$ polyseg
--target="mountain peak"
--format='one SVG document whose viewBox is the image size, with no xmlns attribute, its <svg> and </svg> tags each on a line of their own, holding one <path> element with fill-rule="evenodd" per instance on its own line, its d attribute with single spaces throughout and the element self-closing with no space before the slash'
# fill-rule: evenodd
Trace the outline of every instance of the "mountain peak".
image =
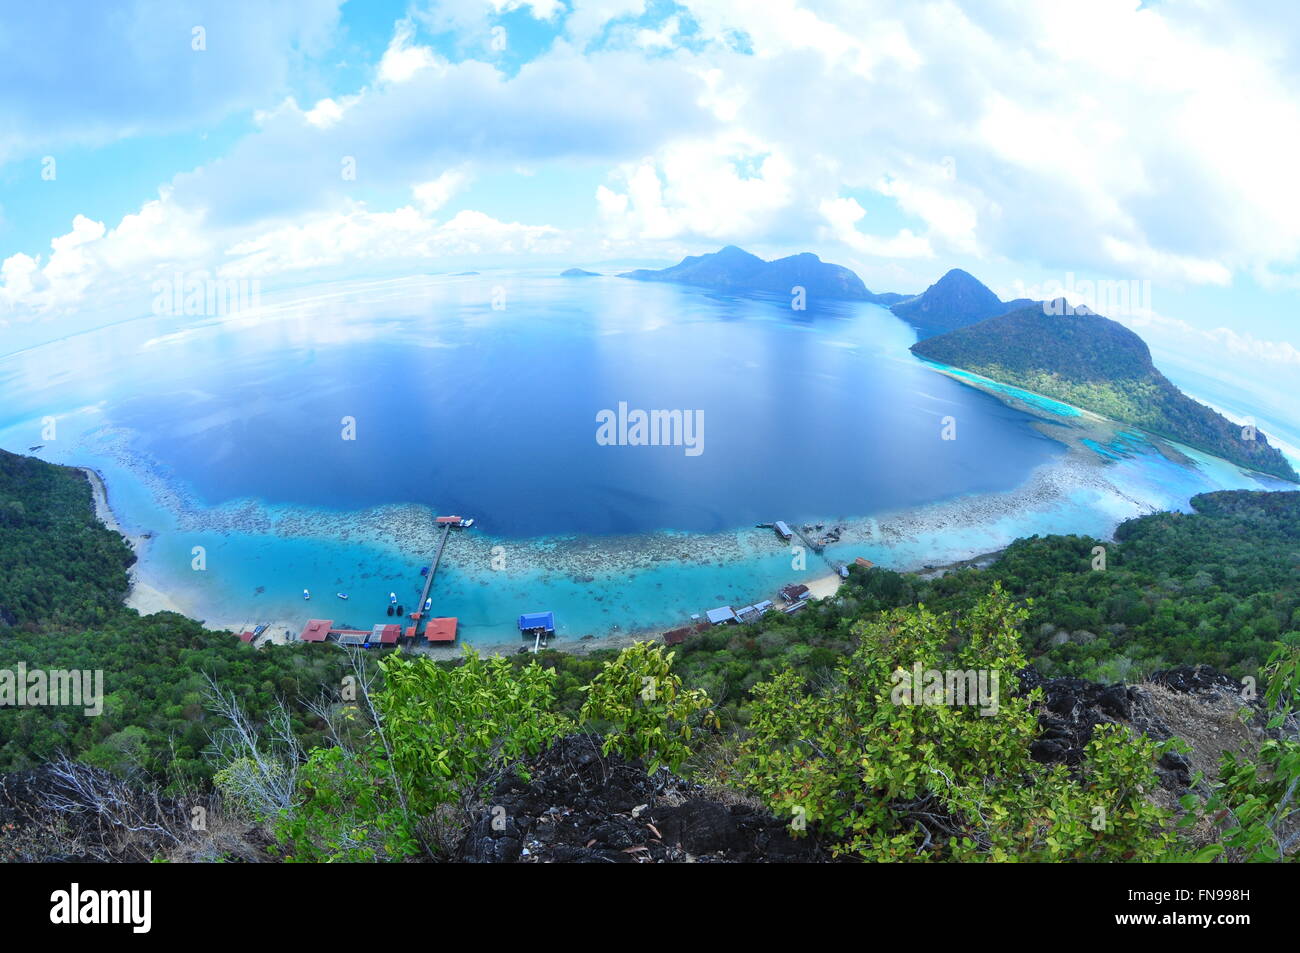
<svg viewBox="0 0 1300 953">
<path fill-rule="evenodd" d="M 965 270 L 952 268 L 920 295 L 894 305 L 891 311 L 927 334 L 937 334 L 975 323 L 1006 311 L 1006 305 L 989 289 Z"/>
</svg>

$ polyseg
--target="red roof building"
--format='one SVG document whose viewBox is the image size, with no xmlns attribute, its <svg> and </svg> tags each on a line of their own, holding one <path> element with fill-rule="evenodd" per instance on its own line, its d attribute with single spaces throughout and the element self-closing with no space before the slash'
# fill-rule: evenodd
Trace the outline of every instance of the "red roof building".
<svg viewBox="0 0 1300 953">
<path fill-rule="evenodd" d="M 668 645 L 674 645 L 681 644 L 693 630 L 690 626 L 667 631 L 663 635 L 664 642 Z"/>
<path fill-rule="evenodd" d="M 790 584 L 780 589 L 780 595 L 788 602 L 792 603 L 808 597 L 810 593 L 809 587 L 803 584 Z"/>
<path fill-rule="evenodd" d="M 462 521 L 462 517 L 455 515 L 449 515 L 447 516 L 440 516 L 436 517 L 436 524 L 457 524 Z"/>
<path fill-rule="evenodd" d="M 397 644 L 398 639 L 401 634 L 401 626 L 394 624 L 380 624 L 373 627 L 371 639 L 371 644 L 393 645 Z"/>
<path fill-rule="evenodd" d="M 416 638 L 416 626 L 410 626 L 405 629 L 405 638 L 413 640 Z"/>
<path fill-rule="evenodd" d="M 310 619 L 299 636 L 301 641 L 310 642 L 324 642 L 327 638 L 332 627 L 332 620 Z"/>
<path fill-rule="evenodd" d="M 245 631 L 240 634 L 239 638 L 243 642 L 248 643 L 253 640 L 253 632 L 249 631 Z"/>
<path fill-rule="evenodd" d="M 457 617 L 434 617 L 427 621 L 425 629 L 425 638 L 430 643 L 450 643 L 455 641 L 458 624 Z"/>
</svg>

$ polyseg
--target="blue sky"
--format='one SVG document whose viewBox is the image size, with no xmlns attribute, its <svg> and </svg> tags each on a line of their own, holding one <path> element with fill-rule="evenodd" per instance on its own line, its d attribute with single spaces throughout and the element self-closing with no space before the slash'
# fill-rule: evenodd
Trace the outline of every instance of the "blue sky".
<svg viewBox="0 0 1300 953">
<path fill-rule="evenodd" d="M 1300 17 L 1289 4 L 1110 0 L 911 2 L 460 0 L 450 3 L 290 0 L 280 3 L 126 0 L 9 7 L 0 23 L 0 353 L 148 310 L 152 281 L 178 272 L 258 279 L 268 289 L 337 277 L 503 266 L 547 267 L 630 259 L 671 261 L 733 242 L 767 257 L 807 250 L 856 269 L 872 289 L 917 293 L 951 267 L 964 267 L 1007 298 L 1082 279 L 1141 282 L 1150 293 L 1118 318 L 1138 329 L 1155 348 L 1278 395 L 1300 383 L 1300 338 L 1294 315 L 1300 281 L 1300 190 L 1293 177 L 1300 141 Z"/>
</svg>

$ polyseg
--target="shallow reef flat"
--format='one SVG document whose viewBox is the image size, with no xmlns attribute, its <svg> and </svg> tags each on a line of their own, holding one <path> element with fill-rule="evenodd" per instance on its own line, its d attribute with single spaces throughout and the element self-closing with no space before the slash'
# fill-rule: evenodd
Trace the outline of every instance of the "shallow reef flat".
<svg viewBox="0 0 1300 953">
<path fill-rule="evenodd" d="M 532 604 L 570 605 L 568 636 L 622 637 L 676 622 L 710 602 L 770 597 L 781 582 L 824 575 L 830 567 L 862 555 L 887 568 L 916 571 L 989 553 L 1022 536 L 1038 533 L 1083 533 L 1106 539 L 1122 520 L 1161 509 L 1184 507 L 1192 494 L 1218 488 L 1276 486 L 1282 484 L 1084 411 L 1064 412 L 1000 386 L 988 390 L 1007 404 L 1033 414 L 1038 432 L 1067 446 L 1066 452 L 1034 469 L 1018 487 L 1002 492 L 965 495 L 903 510 L 798 521 L 836 529 L 840 538 L 819 557 L 809 551 L 804 576 L 791 569 L 792 549 L 770 529 L 751 527 L 716 533 L 657 532 L 617 536 L 553 536 L 531 539 L 499 538 L 477 528 L 450 532 L 438 588 L 452 608 L 480 618 L 479 641 L 505 641 L 513 613 Z M 86 433 L 84 445 L 141 484 L 170 525 L 156 532 L 227 539 L 233 544 L 256 543 L 275 556 L 275 541 L 317 541 L 335 548 L 357 546 L 361 559 L 339 572 L 339 579 L 376 576 L 371 585 L 386 588 L 404 570 L 429 560 L 441 534 L 432 508 L 416 504 L 391 504 L 350 512 L 240 500 L 208 507 L 168 477 L 166 469 L 132 448 L 129 433 L 105 427 Z M 176 572 L 176 558 L 163 565 L 154 547 L 145 547 L 135 574 L 142 587 L 174 595 L 181 606 L 211 599 L 176 592 L 187 580 Z M 223 593 L 220 618 L 255 617 L 269 607 L 244 593 Z M 366 560 L 384 562 L 391 554 L 393 565 L 366 570 Z M 489 523 L 491 514 L 466 513 Z M 274 617 L 286 615 L 280 603 Z"/>
</svg>

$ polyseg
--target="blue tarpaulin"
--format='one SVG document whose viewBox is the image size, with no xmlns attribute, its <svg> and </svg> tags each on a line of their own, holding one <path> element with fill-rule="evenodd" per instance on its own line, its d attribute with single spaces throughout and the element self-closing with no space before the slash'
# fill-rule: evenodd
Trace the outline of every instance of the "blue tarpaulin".
<svg viewBox="0 0 1300 953">
<path fill-rule="evenodd" d="M 554 632 L 554 617 L 553 612 L 545 612 L 530 613 L 519 616 L 518 627 L 523 632 L 539 629 L 549 633 Z"/>
</svg>

